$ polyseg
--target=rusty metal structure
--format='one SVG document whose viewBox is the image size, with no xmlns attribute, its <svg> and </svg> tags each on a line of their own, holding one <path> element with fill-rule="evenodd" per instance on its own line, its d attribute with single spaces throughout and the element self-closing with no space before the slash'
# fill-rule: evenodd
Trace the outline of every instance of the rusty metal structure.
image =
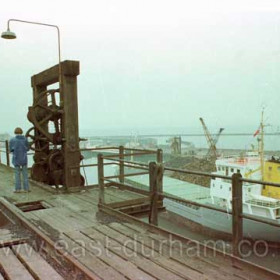
<svg viewBox="0 0 280 280">
<path fill-rule="evenodd" d="M 27 118 L 34 125 L 27 131 L 26 136 L 30 143 L 31 149 L 35 151 L 34 158 L 34 163 L 31 170 L 31 179 L 47 184 L 57 186 L 62 185 L 66 188 L 80 186 L 84 185 L 84 179 L 80 172 L 80 162 L 82 158 L 79 148 L 78 114 L 77 93 L 77 77 L 79 74 L 79 61 L 63 61 L 60 66 L 56 65 L 31 77 L 31 85 L 33 89 L 33 104 L 29 108 Z M 59 84 L 59 88 L 54 89 L 55 84 Z"/>
</svg>

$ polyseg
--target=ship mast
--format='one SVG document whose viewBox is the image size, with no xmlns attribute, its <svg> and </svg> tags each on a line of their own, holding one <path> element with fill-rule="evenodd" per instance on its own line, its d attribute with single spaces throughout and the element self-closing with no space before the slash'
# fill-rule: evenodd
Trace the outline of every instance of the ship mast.
<svg viewBox="0 0 280 280">
<path fill-rule="evenodd" d="M 259 153 L 260 153 L 261 170 L 261 180 L 264 181 L 264 128 L 263 119 L 264 111 L 262 110 L 261 118 L 260 129 L 260 149 Z"/>
</svg>

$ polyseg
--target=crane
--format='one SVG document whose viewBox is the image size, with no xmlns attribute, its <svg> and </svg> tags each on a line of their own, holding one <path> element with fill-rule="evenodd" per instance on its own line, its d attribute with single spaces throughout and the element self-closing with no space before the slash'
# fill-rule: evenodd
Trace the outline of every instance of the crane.
<svg viewBox="0 0 280 280">
<path fill-rule="evenodd" d="M 203 118 L 200 117 L 199 119 L 202 124 L 204 132 L 207 142 L 209 146 L 209 149 L 206 156 L 208 158 L 214 158 L 216 159 L 218 155 L 216 145 L 220 136 L 224 129 L 225 128 L 220 128 L 218 132 L 215 136 L 214 138 L 213 138 L 208 129 L 203 119 Z"/>
</svg>

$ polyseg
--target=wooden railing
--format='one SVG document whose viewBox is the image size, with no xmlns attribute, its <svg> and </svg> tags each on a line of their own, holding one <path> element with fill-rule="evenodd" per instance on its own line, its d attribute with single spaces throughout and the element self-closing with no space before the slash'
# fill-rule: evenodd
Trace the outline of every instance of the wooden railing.
<svg viewBox="0 0 280 280">
<path fill-rule="evenodd" d="M 244 214 L 243 211 L 243 206 L 242 187 L 245 182 L 250 183 L 280 187 L 280 184 L 273 183 L 242 178 L 242 176 L 239 172 L 232 175 L 233 177 L 203 172 L 165 167 L 162 163 L 162 150 L 157 150 L 157 157 L 158 161 L 151 162 L 148 164 L 123 160 L 123 154 L 111 156 L 104 156 L 101 154 L 98 155 L 98 169 L 99 191 L 99 206 L 106 205 L 104 193 L 106 187 L 112 185 L 142 194 L 147 196 L 150 202 L 150 208 L 149 221 L 151 224 L 158 225 L 158 201 L 167 198 L 178 202 L 185 203 L 199 207 L 203 207 L 212 210 L 232 215 L 232 242 L 233 254 L 236 256 L 240 256 L 239 244 L 243 239 L 243 218 L 280 228 L 280 224 L 270 221 Z M 213 178 L 220 178 L 230 180 L 232 185 L 232 211 L 215 207 L 214 205 L 204 204 L 189 200 L 167 193 L 163 191 L 164 170 Z M 124 177 L 142 175 L 147 173 L 149 176 L 149 189 L 147 190 L 139 189 L 130 184 L 125 183 Z M 119 175 L 109 177 L 104 175 L 104 159 L 114 161 L 119 163 L 120 169 Z M 123 164 L 128 167 L 146 170 L 143 172 L 137 172 L 128 174 L 124 174 Z M 112 181 L 118 177 L 118 181 Z"/>
</svg>

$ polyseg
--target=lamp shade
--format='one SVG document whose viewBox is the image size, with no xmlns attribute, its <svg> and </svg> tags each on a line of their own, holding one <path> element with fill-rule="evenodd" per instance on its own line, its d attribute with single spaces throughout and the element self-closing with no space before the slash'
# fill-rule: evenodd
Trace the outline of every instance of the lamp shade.
<svg viewBox="0 0 280 280">
<path fill-rule="evenodd" d="M 16 38 L 16 34 L 15 33 L 8 30 L 4 32 L 2 32 L 1 37 L 5 39 L 15 39 Z"/>
</svg>

